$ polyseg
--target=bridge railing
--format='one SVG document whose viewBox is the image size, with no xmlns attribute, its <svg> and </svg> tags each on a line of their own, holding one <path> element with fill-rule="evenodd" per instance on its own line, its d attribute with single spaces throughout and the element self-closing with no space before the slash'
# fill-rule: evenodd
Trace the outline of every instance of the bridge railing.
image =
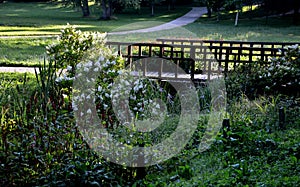
<svg viewBox="0 0 300 187">
<path fill-rule="evenodd" d="M 233 70 L 242 64 L 253 63 L 259 60 L 267 61 L 270 57 L 279 57 L 284 55 L 285 47 L 292 45 L 299 44 L 300 46 L 300 42 L 257 42 L 235 41 L 222 41 L 208 40 L 186 39 L 164 39 L 160 38 L 162 39 L 158 39 L 153 43 L 161 44 L 165 44 L 173 46 L 174 50 L 183 52 L 185 58 L 190 58 L 195 60 L 194 72 L 201 72 L 206 75 L 208 80 L 214 75 L 223 72 L 227 72 Z M 127 42 L 108 42 L 107 45 L 117 50 L 119 54 L 126 58 L 128 57 L 128 46 L 133 43 Z"/>
</svg>

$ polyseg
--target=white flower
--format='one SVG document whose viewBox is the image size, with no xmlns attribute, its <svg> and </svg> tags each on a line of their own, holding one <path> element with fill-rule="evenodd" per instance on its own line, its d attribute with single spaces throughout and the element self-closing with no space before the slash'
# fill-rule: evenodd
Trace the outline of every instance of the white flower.
<svg viewBox="0 0 300 187">
<path fill-rule="evenodd" d="M 155 107 L 158 109 L 160 108 L 160 105 L 158 104 L 157 103 Z"/>
<path fill-rule="evenodd" d="M 88 109 L 86 113 L 89 114 L 93 113 L 92 112 L 91 109 Z"/>
<path fill-rule="evenodd" d="M 126 86 L 130 86 L 129 80 L 128 82 L 126 79 L 125 84 Z"/>
<path fill-rule="evenodd" d="M 99 85 L 97 89 L 99 93 L 100 92 L 102 91 L 102 87 Z"/>
<path fill-rule="evenodd" d="M 78 74 L 76 74 L 76 78 L 78 78 L 82 76 L 82 74 L 80 73 Z"/>
<path fill-rule="evenodd" d="M 105 97 L 110 98 L 110 95 L 107 93 L 105 93 Z"/>
<path fill-rule="evenodd" d="M 119 98 L 119 94 L 116 94 L 112 97 L 116 98 Z"/>
<path fill-rule="evenodd" d="M 287 48 L 293 49 L 297 49 L 299 45 L 297 44 L 293 45 L 292 45 Z"/>
<path fill-rule="evenodd" d="M 60 81 L 61 83 L 62 79 L 63 78 L 59 77 L 58 78 L 57 77 L 55 81 L 59 83 Z"/>
<path fill-rule="evenodd" d="M 135 85 L 137 86 L 133 86 L 135 87 L 133 88 L 136 93 L 139 89 L 138 85 Z"/>
<path fill-rule="evenodd" d="M 98 67 L 100 67 L 100 65 L 101 65 L 99 61 L 97 61 L 94 65 Z"/>
<path fill-rule="evenodd" d="M 138 110 L 137 107 L 134 107 L 133 110 L 137 111 Z"/>
<path fill-rule="evenodd" d="M 101 62 L 104 61 L 104 57 L 102 56 L 100 57 L 99 57 L 97 62 Z"/>
<path fill-rule="evenodd" d="M 89 71 L 89 68 L 88 67 L 84 67 L 84 71 L 87 72 Z"/>
<path fill-rule="evenodd" d="M 92 67 L 93 66 L 93 62 L 91 61 L 90 61 L 84 65 L 86 66 L 84 67 Z"/>
<path fill-rule="evenodd" d="M 131 95 L 130 98 L 130 99 L 135 100 L 136 100 L 136 96 L 135 95 Z"/>
<path fill-rule="evenodd" d="M 98 72 L 99 70 L 99 68 L 97 66 L 95 69 L 94 67 L 94 72 Z"/>
<path fill-rule="evenodd" d="M 108 105 L 104 104 L 103 103 L 103 108 L 106 109 L 108 108 Z"/>
<path fill-rule="evenodd" d="M 78 106 L 77 106 L 76 102 L 73 101 L 72 103 L 72 107 L 74 111 L 77 111 L 78 110 Z"/>
<path fill-rule="evenodd" d="M 72 70 L 72 66 L 67 65 L 69 66 L 67 66 L 67 71 L 71 71 Z"/>
</svg>

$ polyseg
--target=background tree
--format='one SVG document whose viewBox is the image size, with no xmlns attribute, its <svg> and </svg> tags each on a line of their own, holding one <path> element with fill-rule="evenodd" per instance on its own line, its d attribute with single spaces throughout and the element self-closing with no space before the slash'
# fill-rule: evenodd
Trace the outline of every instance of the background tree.
<svg viewBox="0 0 300 187">
<path fill-rule="evenodd" d="M 101 19 L 107 20 L 111 18 L 112 14 L 112 10 L 113 0 L 101 0 L 102 14 Z"/>
<path fill-rule="evenodd" d="M 266 17 L 267 21 L 268 19 L 268 15 L 273 14 L 285 14 L 288 12 L 293 11 L 293 22 L 296 23 L 297 23 L 299 17 L 300 1 L 298 0 L 264 0 L 264 6 L 267 14 Z"/>
<path fill-rule="evenodd" d="M 230 10 L 237 10 L 236 15 L 235 22 L 235 26 L 239 25 L 238 24 L 239 16 L 240 12 L 242 12 L 242 8 L 245 1 L 246 0 L 226 0 L 224 4 L 225 8 L 225 9 Z"/>
<path fill-rule="evenodd" d="M 139 0 L 101 0 L 102 16 L 100 18 L 104 20 L 108 20 L 112 18 L 111 17 L 115 9 L 115 8 L 119 8 L 119 10 L 120 12 L 122 8 L 131 7 L 136 8 L 134 9 L 139 9 L 140 7 L 141 1 Z"/>
<path fill-rule="evenodd" d="M 80 6 L 82 10 L 83 16 L 86 17 L 90 16 L 89 5 L 88 4 L 88 0 L 78 0 L 81 1 L 80 4 Z"/>
<path fill-rule="evenodd" d="M 212 17 L 211 16 L 212 11 L 217 12 L 217 21 L 219 21 L 220 13 L 219 15 L 220 10 L 224 5 L 226 1 L 227 0 L 205 0 L 205 2 L 207 9 L 208 13 L 208 17 Z"/>
<path fill-rule="evenodd" d="M 90 0 L 64 0 L 62 1 L 65 6 L 70 5 L 72 5 L 76 10 L 77 8 L 79 12 L 79 9 L 81 9 L 83 16 L 83 17 L 87 17 L 90 16 L 90 12 L 88 2 Z M 48 0 L 44 0 L 46 1 Z"/>
</svg>

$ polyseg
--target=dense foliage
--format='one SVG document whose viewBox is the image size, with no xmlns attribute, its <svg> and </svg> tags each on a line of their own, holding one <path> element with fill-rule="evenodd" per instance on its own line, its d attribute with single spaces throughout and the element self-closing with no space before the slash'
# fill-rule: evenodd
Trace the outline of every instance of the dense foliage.
<svg viewBox="0 0 300 187">
<path fill-rule="evenodd" d="M 261 60 L 260 61 L 242 65 L 233 72 L 230 72 L 227 77 L 227 89 L 233 98 L 239 95 L 237 94 L 245 93 L 248 97 L 252 98 L 256 96 L 266 94 L 271 95 L 276 94 L 281 94 L 293 96 L 299 96 L 300 84 L 300 48 L 297 44 L 293 46 L 289 46 L 284 49 L 282 57 L 268 59 L 270 60 L 266 62 Z"/>
</svg>

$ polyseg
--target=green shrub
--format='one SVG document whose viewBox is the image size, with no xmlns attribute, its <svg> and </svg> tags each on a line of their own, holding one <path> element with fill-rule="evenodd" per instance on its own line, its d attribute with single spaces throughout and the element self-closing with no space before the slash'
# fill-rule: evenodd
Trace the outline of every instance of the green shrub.
<svg viewBox="0 0 300 187">
<path fill-rule="evenodd" d="M 300 85 L 300 49 L 298 45 L 286 47 L 284 52 L 284 56 L 276 58 L 271 58 L 268 62 L 260 61 L 247 64 L 240 66 L 237 70 L 233 72 L 229 72 L 226 78 L 227 88 L 228 95 L 232 98 L 236 96 L 240 96 L 242 93 L 246 94 L 249 98 L 253 98 L 259 95 L 263 95 L 282 94 L 286 95 L 295 96 L 299 95 Z"/>
<path fill-rule="evenodd" d="M 104 47 L 106 35 L 98 32 L 82 32 L 78 30 L 73 26 L 68 24 L 65 28 L 61 30 L 61 33 L 58 39 L 57 43 L 47 46 L 46 49 L 47 54 L 51 57 L 51 59 L 57 62 L 56 66 L 58 66 L 54 68 L 60 69 L 61 68 L 66 69 L 69 65 L 74 75 L 75 66 L 79 63 L 87 52 L 89 50 L 94 49 L 92 50 L 101 49 L 104 51 L 105 47 Z"/>
</svg>

